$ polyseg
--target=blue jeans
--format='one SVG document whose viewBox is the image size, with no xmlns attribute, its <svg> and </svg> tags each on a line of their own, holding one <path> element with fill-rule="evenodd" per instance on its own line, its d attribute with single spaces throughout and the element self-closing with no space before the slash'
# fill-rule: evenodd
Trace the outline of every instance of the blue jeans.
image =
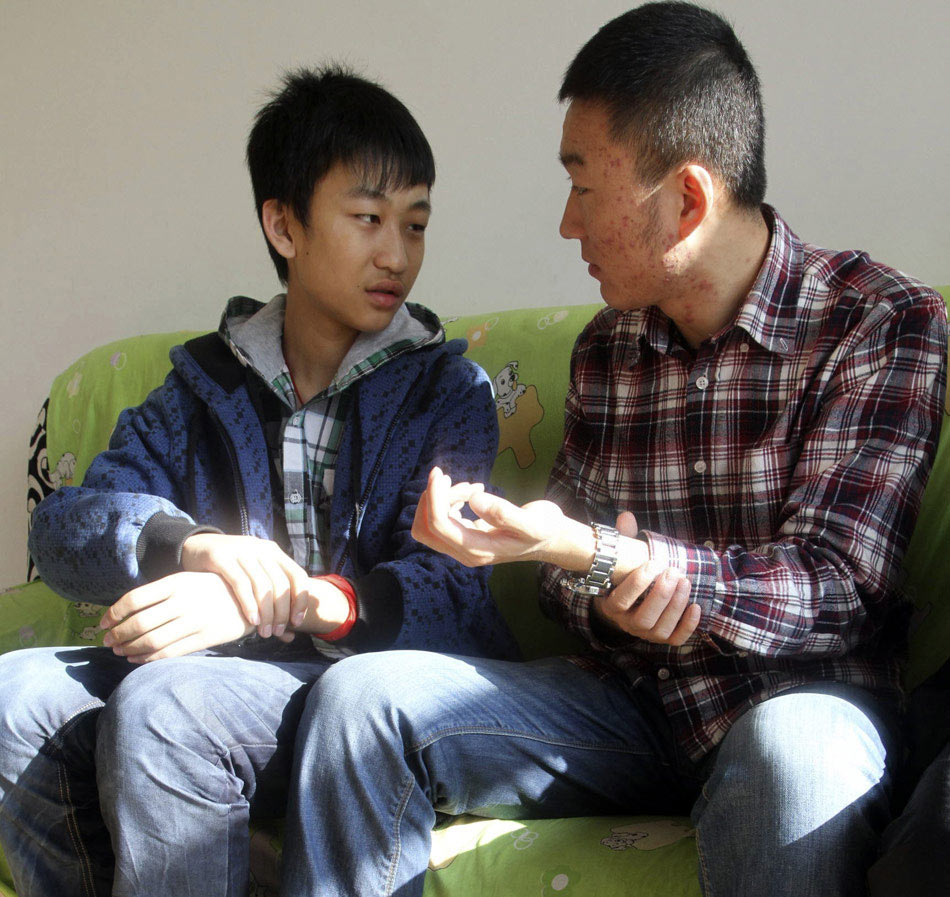
<svg viewBox="0 0 950 897">
<path fill-rule="evenodd" d="M 925 770 L 902 813 L 885 830 L 882 845 L 883 856 L 875 863 L 869 876 L 871 897 L 902 897 L 907 894 L 916 897 L 946 897 L 950 892 L 950 743 Z"/>
<path fill-rule="evenodd" d="M 601 678 L 556 658 L 522 665 L 417 652 L 394 652 L 348 658 L 329 670 L 311 690 L 299 729 L 285 843 L 282 893 L 287 897 L 421 896 L 432 830 L 438 814 L 523 818 L 620 813 L 684 813 L 692 809 L 700 858 L 700 880 L 706 897 L 863 895 L 865 875 L 887 816 L 887 728 L 868 708 L 874 701 L 858 689 L 832 685 L 785 694 L 746 711 L 711 758 L 696 766 L 680 756 L 653 688 L 633 689 L 618 678 Z"/>
<path fill-rule="evenodd" d="M 11 868 L 19 897 L 92 897 L 170 894 L 180 897 L 247 894 L 248 886 L 249 817 L 283 814 L 295 731 L 310 685 L 326 667 L 306 639 L 289 645 L 272 642 L 239 650 L 227 648 L 135 667 L 102 648 L 48 648 L 13 652 L 0 658 L 0 843 Z"/>
</svg>

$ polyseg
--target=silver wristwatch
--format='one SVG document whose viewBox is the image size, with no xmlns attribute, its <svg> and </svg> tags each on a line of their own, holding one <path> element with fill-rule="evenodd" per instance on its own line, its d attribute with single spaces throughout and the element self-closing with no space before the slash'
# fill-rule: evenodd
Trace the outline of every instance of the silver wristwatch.
<svg viewBox="0 0 950 897">
<path fill-rule="evenodd" d="M 573 577 L 567 580 L 567 586 L 573 591 L 581 595 L 598 596 L 606 594 L 612 589 L 611 577 L 618 559 L 618 546 L 620 534 L 614 527 L 593 523 L 592 528 L 595 539 L 594 557 L 590 568 L 585 577 Z"/>
</svg>

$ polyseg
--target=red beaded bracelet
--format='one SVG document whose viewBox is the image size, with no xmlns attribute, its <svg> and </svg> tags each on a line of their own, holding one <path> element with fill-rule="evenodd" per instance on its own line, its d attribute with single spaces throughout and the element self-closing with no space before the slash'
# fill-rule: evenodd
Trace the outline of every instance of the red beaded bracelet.
<svg viewBox="0 0 950 897">
<path fill-rule="evenodd" d="M 331 642 L 337 641 L 345 637 L 351 631 L 358 617 L 358 607 L 356 593 L 351 583 L 343 577 L 337 574 L 325 574 L 314 578 L 326 581 L 337 587 L 347 599 L 349 607 L 347 618 L 337 628 L 325 633 L 313 633 L 316 637 L 324 641 Z"/>
</svg>

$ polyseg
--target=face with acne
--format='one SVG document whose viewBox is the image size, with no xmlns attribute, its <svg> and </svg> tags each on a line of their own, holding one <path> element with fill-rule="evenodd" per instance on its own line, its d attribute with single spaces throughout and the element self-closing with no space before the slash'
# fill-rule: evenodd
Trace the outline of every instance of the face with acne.
<svg viewBox="0 0 950 897">
<path fill-rule="evenodd" d="M 382 331 L 408 296 L 421 267 L 424 253 L 424 234 L 431 211 L 428 186 L 422 184 L 404 188 L 381 187 L 347 165 L 338 164 L 316 183 L 306 227 L 287 209 L 287 230 L 292 246 L 288 260 L 288 302 L 306 303 L 311 316 L 319 321 L 324 333 L 348 334 Z"/>
<path fill-rule="evenodd" d="M 664 181 L 654 187 L 642 184 L 637 174 L 631 150 L 615 141 L 610 135 L 608 113 L 598 104 L 575 100 L 567 110 L 563 126 L 560 156 L 571 180 L 571 188 L 561 222 L 560 233 L 566 239 L 579 239 L 582 259 L 588 263 L 590 275 L 600 282 L 600 294 L 609 306 L 623 310 L 657 304 L 662 306 L 672 290 L 675 269 L 673 251 L 679 241 L 676 231 L 676 211 L 672 194 L 664 189 Z"/>
</svg>

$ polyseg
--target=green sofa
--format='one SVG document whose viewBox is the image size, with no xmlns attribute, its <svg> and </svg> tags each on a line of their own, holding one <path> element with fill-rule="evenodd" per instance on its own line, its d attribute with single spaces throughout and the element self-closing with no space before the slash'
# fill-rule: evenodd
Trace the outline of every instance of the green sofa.
<svg viewBox="0 0 950 897">
<path fill-rule="evenodd" d="M 461 818 L 436 832 L 425 896 L 607 897 L 636 894 L 640 897 L 699 897 L 695 840 L 688 818 L 635 816 L 514 821 Z M 468 338 L 470 356 L 495 379 L 501 439 L 492 480 L 518 503 L 540 496 L 561 437 L 563 403 L 569 377 L 569 357 L 577 333 L 600 305 L 514 310 L 446 320 L 448 336 Z M 169 370 L 168 348 L 195 334 L 182 332 L 136 337 L 103 346 L 83 356 L 55 380 L 33 441 L 37 469 L 32 469 L 30 504 L 61 484 L 80 481 L 92 457 L 104 447 L 119 410 L 142 400 Z M 950 436 L 946 427 L 906 566 L 906 588 L 916 607 L 907 676 L 909 688 L 921 682 L 950 658 L 950 552 L 945 550 L 950 522 Z M 67 603 L 37 579 L 0 594 L 0 652 L 35 645 L 90 645 L 102 637 L 96 627 L 101 607 Z M 534 565 L 518 564 L 497 568 L 492 578 L 492 590 L 528 658 L 573 651 L 578 645 L 539 613 L 534 596 Z M 280 855 L 281 823 L 276 819 L 256 826 L 252 838 L 252 895 L 276 895 Z M 0 855 L 0 895 L 14 896 L 9 871 Z M 950 287 L 941 292 L 950 300 Z"/>
</svg>

